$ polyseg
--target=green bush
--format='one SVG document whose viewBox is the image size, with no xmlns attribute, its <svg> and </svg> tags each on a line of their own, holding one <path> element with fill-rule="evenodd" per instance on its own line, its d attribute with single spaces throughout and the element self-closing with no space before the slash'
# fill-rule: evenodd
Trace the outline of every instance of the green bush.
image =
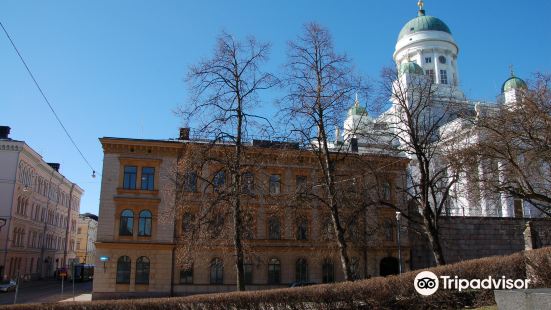
<svg viewBox="0 0 551 310">
<path fill-rule="evenodd" d="M 477 307 L 495 304 L 492 290 L 473 290 L 459 292 L 455 290 L 440 290 L 428 297 L 421 296 L 414 290 L 413 281 L 418 271 L 412 271 L 398 276 L 378 277 L 360 281 L 318 285 L 309 287 L 198 295 L 186 297 L 139 299 L 47 304 L 41 304 L 8 306 L 4 309 L 20 309 L 85 310 L 108 309 L 132 310 L 189 309 L 327 309 L 455 309 L 469 307 Z M 490 276 L 497 278 L 504 276 L 515 279 L 524 279 L 528 276 L 531 280 L 531 287 L 551 287 L 551 247 L 541 249 L 522 252 L 507 256 L 497 256 L 467 261 L 428 269 L 438 275 L 457 276 L 466 279 L 481 279 Z"/>
</svg>

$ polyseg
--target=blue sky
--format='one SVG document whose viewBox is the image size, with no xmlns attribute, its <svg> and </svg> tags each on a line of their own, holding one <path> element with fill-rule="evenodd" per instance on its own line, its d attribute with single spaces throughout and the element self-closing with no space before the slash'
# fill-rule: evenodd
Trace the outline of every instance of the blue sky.
<svg viewBox="0 0 551 310">
<path fill-rule="evenodd" d="M 49 1 L 1 0 L 0 17 L 62 120 L 96 170 L 101 172 L 103 153 L 97 137 L 108 136 L 162 139 L 176 137 L 181 121 L 172 112 L 175 107 L 185 103 L 188 97 L 184 77 L 189 66 L 212 52 L 216 36 L 223 30 L 242 38 L 250 34 L 273 45 L 271 57 L 265 69 L 277 72 L 285 59 L 286 42 L 299 34 L 304 23 L 315 21 L 331 30 L 338 51 L 347 53 L 354 61 L 359 72 L 368 78 L 376 79 L 382 67 L 392 65 L 392 55 L 398 33 L 403 25 L 417 14 L 416 0 L 374 1 L 238 1 Z M 461 87 L 469 98 L 493 100 L 498 93 L 501 84 L 509 75 L 508 64 L 514 64 L 516 75 L 528 79 L 536 71 L 551 73 L 551 1 L 539 0 L 515 1 L 511 0 L 477 1 L 427 0 L 424 5 L 428 15 L 437 16 L 447 23 L 460 49 L 458 61 Z M 12 126 L 12 138 L 24 140 L 48 161 L 61 163 L 61 172 L 86 190 L 81 203 L 81 212 L 97 212 L 99 204 L 100 178 L 92 179 L 90 170 L 74 149 L 35 88 L 5 36 L 0 34 L 0 124 Z M 267 101 L 262 111 L 269 115 L 273 110 L 271 103 Z"/>
</svg>

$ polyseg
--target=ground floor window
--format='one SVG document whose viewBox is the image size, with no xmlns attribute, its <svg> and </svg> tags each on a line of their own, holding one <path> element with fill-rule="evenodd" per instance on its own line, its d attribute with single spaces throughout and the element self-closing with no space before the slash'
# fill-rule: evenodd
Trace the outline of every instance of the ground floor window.
<svg viewBox="0 0 551 310">
<path fill-rule="evenodd" d="M 122 256 L 118 259 L 117 264 L 117 266 L 116 283 L 121 284 L 129 284 L 130 282 L 131 259 L 127 256 Z"/>
<path fill-rule="evenodd" d="M 136 276 L 135 283 L 138 284 L 148 284 L 149 282 L 150 260 L 146 257 L 142 256 L 137 259 L 136 264 Z"/>
<path fill-rule="evenodd" d="M 188 266 L 190 267 L 185 268 L 180 271 L 180 283 L 183 284 L 192 284 L 193 282 L 193 266 Z"/>
</svg>

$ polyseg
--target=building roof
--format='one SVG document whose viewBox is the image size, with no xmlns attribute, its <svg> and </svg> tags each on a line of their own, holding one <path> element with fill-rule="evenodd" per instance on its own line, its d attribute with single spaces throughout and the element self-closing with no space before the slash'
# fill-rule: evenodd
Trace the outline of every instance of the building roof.
<svg viewBox="0 0 551 310">
<path fill-rule="evenodd" d="M 443 21 L 436 17 L 432 16 L 426 16 L 424 10 L 420 10 L 419 15 L 406 23 L 401 30 L 398 37 L 398 40 L 409 34 L 410 34 L 422 31 L 440 31 L 452 34 L 449 28 Z"/>
<path fill-rule="evenodd" d="M 512 89 L 525 89 L 527 88 L 527 84 L 521 79 L 513 75 L 511 77 L 504 82 L 502 86 L 501 91 L 503 93 Z"/>
<path fill-rule="evenodd" d="M 422 75 L 424 74 L 423 70 L 418 64 L 414 62 L 409 61 L 401 64 L 399 68 L 399 73 L 402 74 L 406 73 L 411 74 L 415 74 Z"/>
</svg>

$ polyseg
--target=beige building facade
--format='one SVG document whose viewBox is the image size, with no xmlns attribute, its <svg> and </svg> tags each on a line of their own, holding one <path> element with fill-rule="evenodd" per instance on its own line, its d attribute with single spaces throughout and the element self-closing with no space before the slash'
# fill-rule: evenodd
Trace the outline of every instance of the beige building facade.
<svg viewBox="0 0 551 310">
<path fill-rule="evenodd" d="M 218 166 L 212 164 L 200 168 L 188 162 L 189 149 L 202 143 L 185 137 L 173 140 L 154 140 L 111 138 L 100 138 L 104 151 L 103 176 L 100 203 L 95 277 L 93 292 L 94 299 L 146 296 L 183 295 L 234 290 L 236 286 L 233 250 L 223 232 L 189 251 L 184 251 L 194 238 L 186 229 L 189 220 L 196 218 L 200 205 L 214 193 L 211 185 L 198 180 L 216 178 Z M 295 282 L 321 283 L 344 280 L 336 245 L 327 235 L 327 212 L 317 206 L 300 209 L 300 222 L 288 202 L 304 180 L 314 184 L 317 177 L 316 164 L 310 152 L 299 149 L 268 148 L 252 143 L 247 147 L 252 156 L 262 161 L 249 174 L 258 188 L 265 183 L 265 193 L 259 192 L 243 202 L 243 207 L 251 216 L 247 226 L 245 274 L 247 289 L 261 289 L 286 287 Z M 349 251 L 356 277 L 360 278 L 397 273 L 398 251 L 394 209 L 378 205 L 358 215 L 359 234 L 367 236 L 361 244 L 352 242 Z M 387 180 L 392 184 L 404 182 L 407 160 L 389 155 L 366 156 L 361 160 L 385 167 Z M 409 263 L 409 252 L 406 226 L 401 233 L 402 267 L 406 270 Z M 187 175 L 190 170 L 198 174 L 190 184 L 183 185 L 176 182 L 178 175 Z M 388 185 L 388 199 L 399 205 L 403 198 Z M 341 169 L 355 171 L 355 166 Z M 175 197 L 182 197 L 178 204 Z"/>
<path fill-rule="evenodd" d="M 65 266 L 69 260 L 75 258 L 75 251 L 76 229 L 80 206 L 80 201 L 83 191 L 78 185 L 69 180 L 59 172 L 60 165 L 56 163 L 46 163 L 40 155 L 24 142 L 15 140 L 9 138 L 10 127 L 0 125 L 0 225 L 4 225 L 0 229 L 0 272 L 4 279 L 17 277 L 34 278 L 52 277 L 57 268 Z"/>
<path fill-rule="evenodd" d="M 76 246 L 76 253 L 79 263 L 90 264 L 95 264 L 96 260 L 96 253 L 95 244 L 97 237 L 97 231 L 98 221 L 94 218 L 85 214 L 81 214 L 78 219 L 77 225 Z"/>
</svg>

